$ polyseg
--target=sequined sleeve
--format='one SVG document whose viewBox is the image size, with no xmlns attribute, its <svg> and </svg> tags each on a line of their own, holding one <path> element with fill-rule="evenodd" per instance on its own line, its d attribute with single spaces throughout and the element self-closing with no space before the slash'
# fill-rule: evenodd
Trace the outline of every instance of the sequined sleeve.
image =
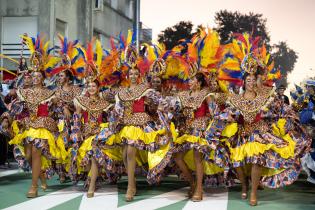
<svg viewBox="0 0 315 210">
<path fill-rule="evenodd" d="M 71 134 L 70 138 L 74 144 L 75 143 L 82 141 L 81 140 L 81 129 L 82 127 L 81 114 L 75 113 L 73 115 L 73 123 L 71 127 Z"/>
<path fill-rule="evenodd" d="M 153 104 L 158 105 L 162 102 L 163 99 L 160 93 L 154 90 L 152 90 L 150 89 L 146 94 L 145 96 L 150 99 L 153 103 Z"/>
<path fill-rule="evenodd" d="M 116 95 L 115 100 L 115 105 L 113 115 L 115 118 L 116 119 L 122 119 L 124 115 L 124 107 L 122 103 L 119 99 L 118 95 Z"/>
</svg>

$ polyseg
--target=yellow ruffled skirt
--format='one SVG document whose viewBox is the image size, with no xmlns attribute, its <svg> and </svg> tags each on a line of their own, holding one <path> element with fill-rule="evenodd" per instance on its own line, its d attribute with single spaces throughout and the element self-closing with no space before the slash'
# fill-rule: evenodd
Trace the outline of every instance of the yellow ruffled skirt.
<svg viewBox="0 0 315 210">
<path fill-rule="evenodd" d="M 266 187 L 274 188 L 288 185 L 297 179 L 299 172 L 299 168 L 296 164 L 295 153 L 296 142 L 291 137 L 285 130 L 286 119 L 280 119 L 275 123 L 273 124 L 270 132 L 261 133 L 257 130 L 249 136 L 241 137 L 238 133 L 238 127 L 237 123 L 233 123 L 226 126 L 222 133 L 225 142 L 229 149 L 231 164 L 235 167 L 243 167 L 248 176 L 250 173 L 250 164 L 257 164 L 263 166 L 262 175 L 263 177 L 262 182 Z"/>
</svg>

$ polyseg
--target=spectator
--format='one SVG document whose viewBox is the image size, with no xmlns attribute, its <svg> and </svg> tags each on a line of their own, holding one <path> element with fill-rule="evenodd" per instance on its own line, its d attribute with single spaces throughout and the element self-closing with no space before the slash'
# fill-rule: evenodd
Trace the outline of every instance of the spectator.
<svg viewBox="0 0 315 210">
<path fill-rule="evenodd" d="M 0 82 L 0 88 L 1 86 L 0 93 L 0 116 L 5 112 L 7 111 L 4 101 L 4 96 L 2 94 L 3 88 L 2 90 L 2 85 Z"/>
<path fill-rule="evenodd" d="M 10 119 L 9 117 L 5 112 L 0 118 L 1 123 L 0 128 L 0 168 L 7 168 L 5 165 L 6 161 L 7 163 L 8 155 L 8 142 L 11 138 L 12 137 L 10 129 Z"/>
<path fill-rule="evenodd" d="M 285 104 L 290 105 L 289 99 L 284 93 L 286 88 L 282 85 L 278 87 L 277 90 L 277 94 L 278 98 L 282 100 Z"/>
</svg>

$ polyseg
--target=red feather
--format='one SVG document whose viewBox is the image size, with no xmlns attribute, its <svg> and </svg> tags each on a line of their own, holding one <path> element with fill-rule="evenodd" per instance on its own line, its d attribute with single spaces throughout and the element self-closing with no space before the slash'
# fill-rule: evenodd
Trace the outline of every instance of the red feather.
<svg viewBox="0 0 315 210">
<path fill-rule="evenodd" d="M 115 41 L 114 43 L 114 39 L 112 36 L 110 39 L 110 43 L 112 50 L 116 50 Z"/>
<path fill-rule="evenodd" d="M 90 41 L 87 45 L 86 51 L 87 61 L 91 63 L 92 61 L 93 63 L 93 47 L 94 39 L 92 39 L 91 42 Z"/>
</svg>

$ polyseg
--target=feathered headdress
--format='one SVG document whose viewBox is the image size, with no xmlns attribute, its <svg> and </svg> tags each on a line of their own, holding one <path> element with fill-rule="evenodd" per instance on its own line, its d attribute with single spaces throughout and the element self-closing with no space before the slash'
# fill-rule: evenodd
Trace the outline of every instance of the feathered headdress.
<svg viewBox="0 0 315 210">
<path fill-rule="evenodd" d="M 221 80 L 229 81 L 235 83 L 239 86 L 241 86 L 243 82 L 243 77 L 246 72 L 250 74 L 255 74 L 259 69 L 263 79 L 266 83 L 275 81 L 280 78 L 280 73 L 279 69 L 274 69 L 274 63 L 275 62 L 271 61 L 270 55 L 267 51 L 265 44 L 259 46 L 260 42 L 260 37 L 253 38 L 247 33 L 240 34 L 238 33 L 233 34 L 235 37 L 230 44 L 225 45 L 225 58 L 221 65 L 221 68 L 223 71 L 220 76 L 219 76 Z"/>
<path fill-rule="evenodd" d="M 79 46 L 79 44 L 78 40 L 73 41 L 69 41 L 66 37 L 61 36 L 63 35 L 58 34 L 58 36 L 60 43 L 59 52 L 58 50 L 61 59 L 59 63 L 59 67 L 53 69 L 50 75 L 55 75 L 63 71 L 68 70 L 73 74 L 71 75 L 78 77 L 78 78 L 82 78 L 85 65 L 84 59 L 80 53 L 80 52 L 77 47 Z"/>
<path fill-rule="evenodd" d="M 77 48 L 78 52 L 82 55 L 85 63 L 84 74 L 88 81 L 93 81 L 98 80 L 101 84 L 100 75 L 101 77 L 100 71 L 100 67 L 103 60 L 103 50 L 100 41 L 94 38 L 87 44 L 86 48 L 83 47 L 79 45 Z M 95 49 L 94 51 L 93 47 L 95 42 Z"/>
<path fill-rule="evenodd" d="M 22 35 L 21 37 L 26 45 L 27 45 L 29 49 L 31 54 L 30 61 L 31 70 L 34 71 L 43 71 L 47 74 L 50 74 L 51 72 L 58 63 L 60 60 L 60 58 L 52 55 L 50 54 L 54 48 L 49 48 L 49 41 L 45 41 L 45 39 L 43 36 L 37 35 L 37 37 L 30 37 L 26 35 Z"/>
</svg>

